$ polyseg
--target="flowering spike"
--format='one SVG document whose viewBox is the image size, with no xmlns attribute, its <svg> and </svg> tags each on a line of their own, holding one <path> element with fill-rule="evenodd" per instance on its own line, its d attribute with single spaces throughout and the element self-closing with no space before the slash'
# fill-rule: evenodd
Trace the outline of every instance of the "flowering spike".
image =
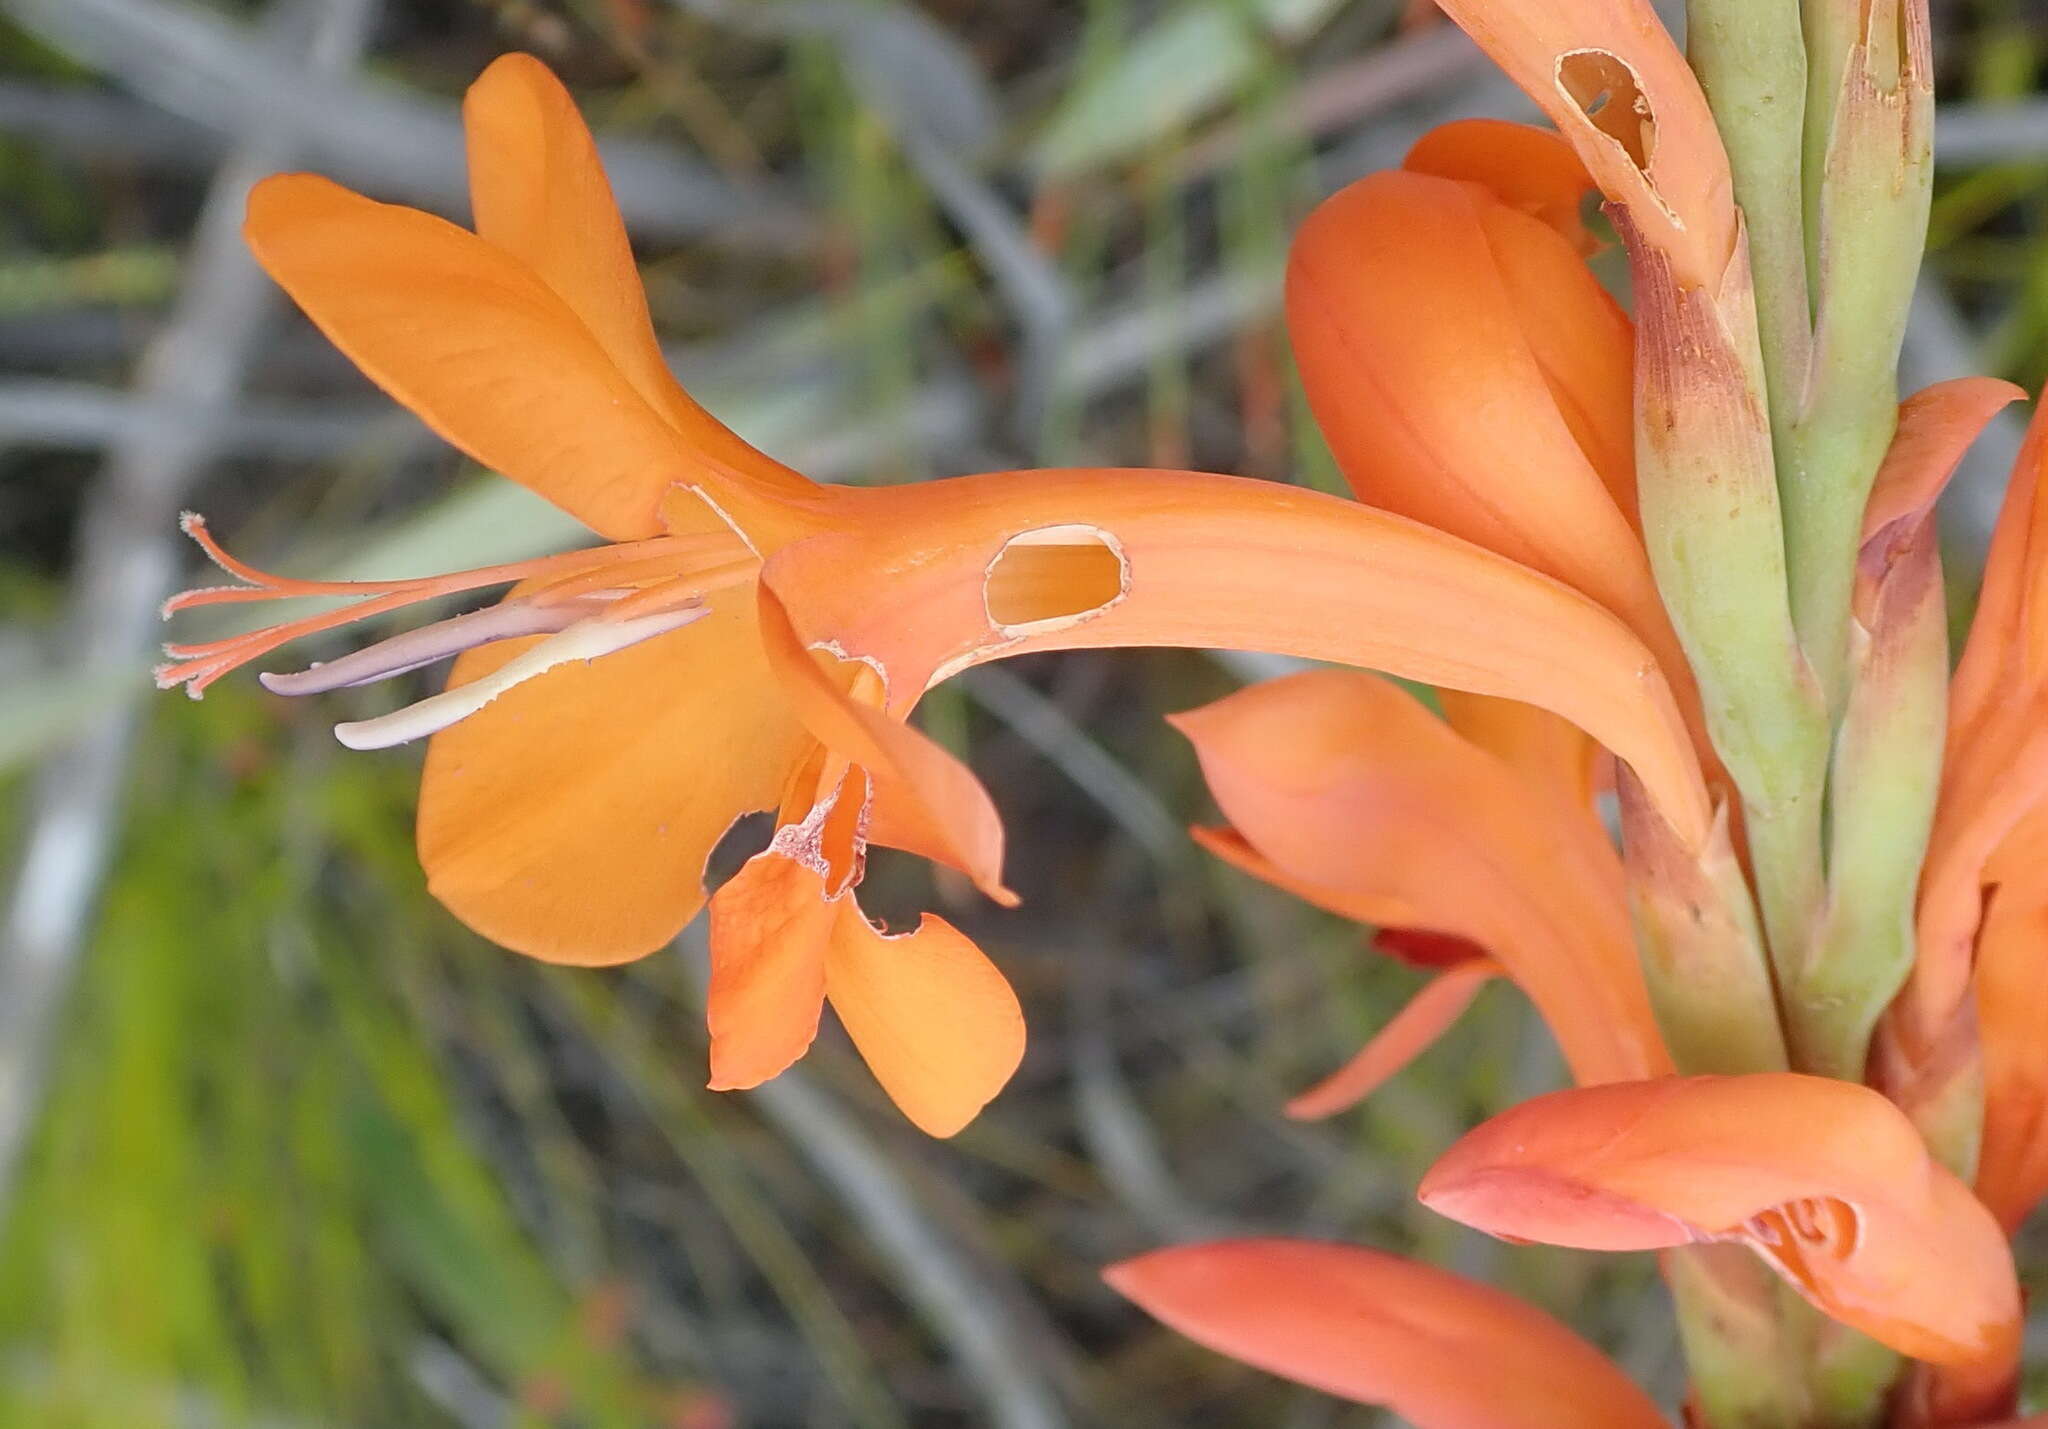
<svg viewBox="0 0 2048 1429">
<path fill-rule="evenodd" d="M 1814 305 L 1814 343 L 1781 469 L 1794 611 L 1804 645 L 1834 709 L 1842 700 L 1849 640 L 1848 607 L 1864 505 L 1893 433 L 1897 400 L 1896 364 L 1925 241 L 1932 186 L 1933 81 L 1926 0 L 1819 0 L 1802 7 L 1809 24 L 1810 90 L 1807 114 L 1807 226 Z"/>
<path fill-rule="evenodd" d="M 1807 70 L 1799 7 L 1776 0 L 1689 0 L 1687 7 L 1687 57 L 1706 94 L 1729 159 L 1736 201 L 1742 211 L 1759 323 L 1759 341 L 1775 446 L 1782 445 L 1797 413 L 1810 356 L 1811 330 L 1802 162 Z"/>
<path fill-rule="evenodd" d="M 1821 829 L 1829 732 L 1825 706 L 1797 639 L 1791 612 L 1766 402 L 1757 366 L 1755 316 L 1740 263 L 1717 304 L 1705 290 L 1683 286 L 1667 259 L 1635 227 L 1633 213 L 1616 213 L 1629 237 L 1638 319 L 1637 433 L 1645 542 L 1661 590 L 1700 685 L 1713 743 L 1740 793 L 1766 931 L 1781 980 L 1802 956 L 1815 930 L 1822 899 Z"/>
</svg>

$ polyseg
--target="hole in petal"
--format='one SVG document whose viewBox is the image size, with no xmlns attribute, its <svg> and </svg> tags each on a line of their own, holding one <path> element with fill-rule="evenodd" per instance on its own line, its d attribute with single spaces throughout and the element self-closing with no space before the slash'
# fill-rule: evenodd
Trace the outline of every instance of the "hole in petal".
<svg viewBox="0 0 2048 1429">
<path fill-rule="evenodd" d="M 1655 149 L 1657 121 L 1631 67 L 1616 54 L 1602 50 L 1583 50 L 1564 53 L 1556 62 L 1557 82 L 1596 128 L 1620 144 L 1638 169 L 1647 174 Z"/>
<path fill-rule="evenodd" d="M 985 577 L 984 600 L 989 619 L 1004 635 L 1017 636 L 1062 627 L 1100 612 L 1121 599 L 1128 587 L 1128 564 L 1119 545 L 1104 531 L 1085 525 L 1061 525 L 1024 532 L 1007 542 L 990 566 Z"/>
<path fill-rule="evenodd" d="M 1745 1224 L 1740 1236 L 1791 1278 L 1809 1287 L 1818 1288 L 1827 1277 L 1826 1266 L 1848 1261 L 1858 1249 L 1862 1232 L 1860 1214 L 1852 1204 L 1834 1197 L 1801 1198 L 1758 1214 Z"/>
<path fill-rule="evenodd" d="M 776 820 L 773 811 L 759 810 L 744 814 L 734 821 L 709 854 L 703 876 L 704 886 L 708 892 L 715 892 L 734 876 L 749 859 L 766 849 L 775 830 Z"/>
<path fill-rule="evenodd" d="M 879 845 L 869 845 L 864 854 L 862 879 L 858 891 L 859 906 L 868 923 L 890 936 L 916 929 L 925 911 L 942 902 L 959 902 L 966 897 L 964 877 L 951 870 L 940 869 L 923 856 Z M 942 885 L 951 890 L 941 894 Z"/>
</svg>

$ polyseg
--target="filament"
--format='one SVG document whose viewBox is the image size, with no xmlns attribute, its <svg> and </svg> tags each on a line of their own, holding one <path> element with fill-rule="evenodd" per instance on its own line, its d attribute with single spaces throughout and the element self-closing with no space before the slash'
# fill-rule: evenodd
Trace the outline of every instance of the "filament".
<svg viewBox="0 0 2048 1429">
<path fill-rule="evenodd" d="M 201 516 L 186 512 L 180 524 L 213 563 L 242 584 L 190 589 L 172 597 L 162 606 L 165 617 L 195 607 L 309 597 L 351 597 L 348 605 L 216 640 L 165 645 L 167 660 L 154 671 L 159 688 L 181 685 L 196 699 L 218 678 L 289 643 L 433 599 L 520 582 L 534 587 L 494 606 L 427 625 L 299 673 L 263 676 L 266 687 L 285 695 L 318 693 L 395 676 L 496 640 L 534 635 L 561 636 L 587 620 L 639 630 L 643 618 L 662 620 L 701 605 L 706 596 L 751 578 L 759 563 L 737 537 L 721 533 L 664 536 L 433 576 L 380 582 L 307 580 L 268 573 L 231 555 L 212 536 Z M 616 628 L 603 638 L 620 638 Z"/>
</svg>

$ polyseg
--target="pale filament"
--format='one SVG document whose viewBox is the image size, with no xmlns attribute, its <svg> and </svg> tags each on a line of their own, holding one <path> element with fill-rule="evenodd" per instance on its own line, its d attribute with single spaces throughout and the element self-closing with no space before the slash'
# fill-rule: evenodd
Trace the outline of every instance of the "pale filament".
<svg viewBox="0 0 2048 1429">
<path fill-rule="evenodd" d="M 377 718 L 336 725 L 335 733 L 340 742 L 355 750 L 385 748 L 437 733 L 476 713 L 505 692 L 564 664 L 594 660 L 686 626 L 709 613 L 709 608 L 698 601 L 616 621 L 601 615 L 581 620 L 538 642 L 491 673 Z"/>
<path fill-rule="evenodd" d="M 213 539 L 202 518 L 188 513 L 180 522 L 211 560 L 244 584 L 187 590 L 165 602 L 164 616 L 193 607 L 314 596 L 353 596 L 353 602 L 331 610 L 213 641 L 166 644 L 167 661 L 154 672 L 160 688 L 183 684 L 195 699 L 217 678 L 292 641 L 436 598 L 502 585 L 526 582 L 533 587 L 493 606 L 424 626 L 296 674 L 262 676 L 265 686 L 285 695 L 318 693 L 395 676 L 498 640 L 539 635 L 557 659 L 593 659 L 689 623 L 706 612 L 705 598 L 753 577 L 759 562 L 738 538 L 721 534 L 664 536 L 442 575 L 385 582 L 301 580 L 265 572 L 231 556 Z M 506 689 L 540 671 L 523 655 L 512 662 L 530 672 L 508 682 L 502 669 L 492 682 Z M 391 724 L 413 730 L 439 716 L 431 713 Z M 444 713 L 464 702 L 453 701 L 433 708 Z M 364 730 L 364 738 L 381 739 L 384 731 Z M 592 623 L 603 630 L 571 635 Z"/>
</svg>

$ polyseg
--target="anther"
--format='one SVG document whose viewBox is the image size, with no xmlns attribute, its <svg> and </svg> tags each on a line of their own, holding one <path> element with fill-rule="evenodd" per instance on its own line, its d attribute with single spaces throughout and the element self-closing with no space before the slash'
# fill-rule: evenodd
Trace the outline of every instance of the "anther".
<svg viewBox="0 0 2048 1429">
<path fill-rule="evenodd" d="M 394 677 L 452 657 L 472 648 L 499 640 L 559 632 L 605 607 L 607 600 L 587 597 L 548 606 L 517 599 L 437 622 L 397 635 L 296 673 L 259 673 L 258 680 L 272 693 L 290 696 L 319 694 Z"/>
<path fill-rule="evenodd" d="M 546 638 L 486 676 L 380 717 L 335 726 L 336 737 L 349 748 L 363 750 L 386 748 L 435 734 L 473 715 L 502 694 L 563 664 L 597 659 L 684 627 L 710 613 L 708 606 L 698 604 L 620 621 L 591 616 Z"/>
</svg>

